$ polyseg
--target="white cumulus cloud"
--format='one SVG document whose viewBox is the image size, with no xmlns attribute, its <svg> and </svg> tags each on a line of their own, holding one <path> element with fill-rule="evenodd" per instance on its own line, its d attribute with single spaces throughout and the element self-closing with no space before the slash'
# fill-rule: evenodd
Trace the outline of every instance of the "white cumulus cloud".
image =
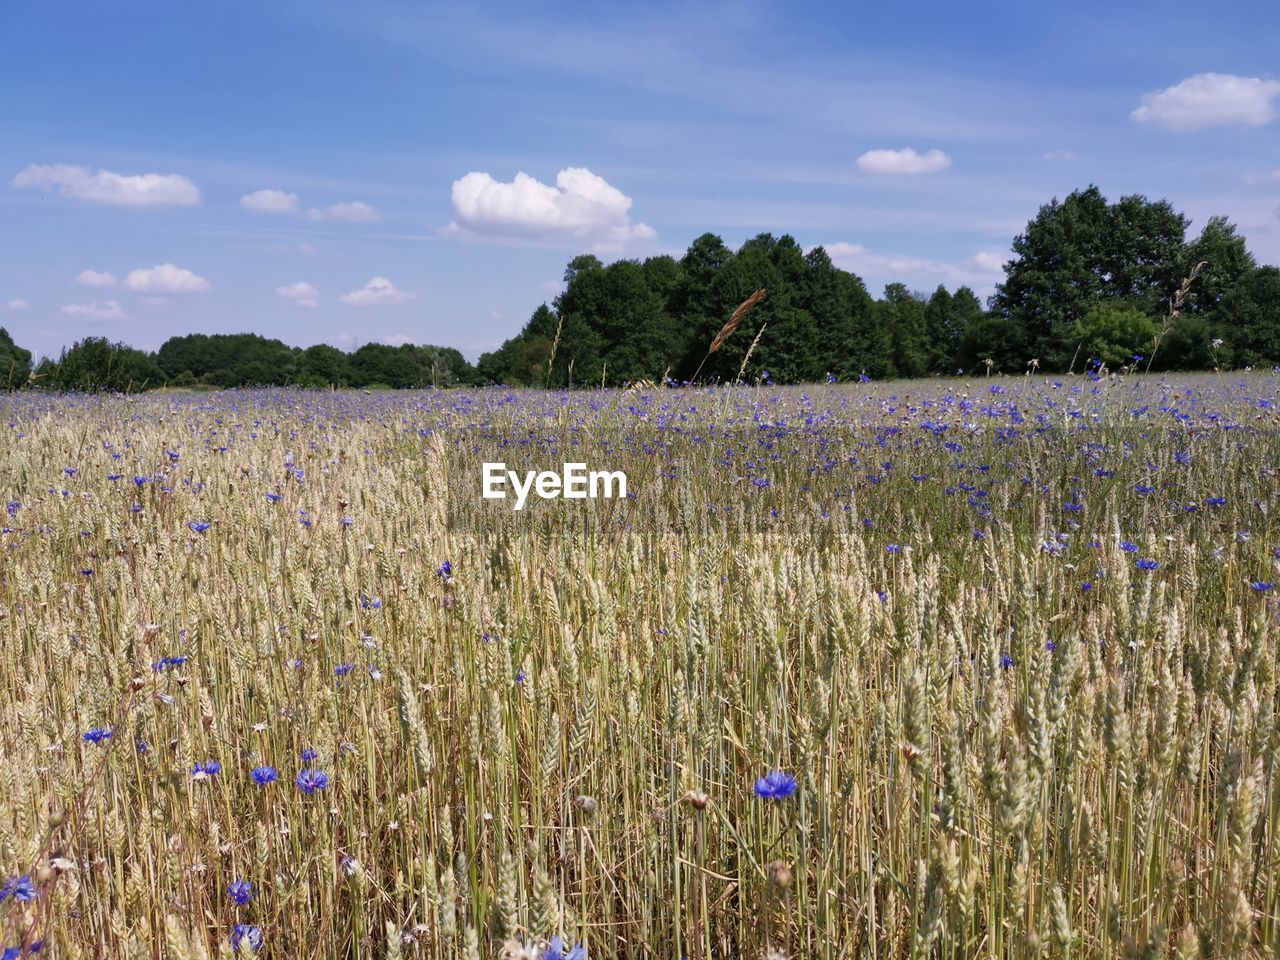
<svg viewBox="0 0 1280 960">
<path fill-rule="evenodd" d="M 371 279 L 361 288 L 343 295 L 341 299 L 343 303 L 354 306 L 372 306 L 404 303 L 415 298 L 417 293 L 398 290 L 388 278 L 378 276 Z"/>
<path fill-rule="evenodd" d="M 318 292 L 316 288 L 307 282 L 300 281 L 293 284 L 277 287 L 274 293 L 283 298 L 295 302 L 299 307 L 308 308 L 315 308 L 318 304 Z"/>
<path fill-rule="evenodd" d="M 135 269 L 128 274 L 124 284 L 131 290 L 138 292 L 178 293 L 201 292 L 209 289 L 209 281 L 189 270 L 178 267 L 171 263 L 166 263 L 149 268 Z"/>
<path fill-rule="evenodd" d="M 126 319 L 127 315 L 121 306 L 115 299 L 104 301 L 81 304 L 70 304 L 62 307 L 62 313 L 71 316 L 78 316 L 98 320 L 111 320 Z"/>
<path fill-rule="evenodd" d="M 274 189 L 262 189 L 241 197 L 240 202 L 241 206 L 254 212 L 275 213 L 290 213 L 299 211 L 299 198 L 296 194 Z"/>
<path fill-rule="evenodd" d="M 940 172 L 950 167 L 952 162 L 950 156 L 938 149 L 931 149 L 922 155 L 913 148 L 908 147 L 899 150 L 885 149 L 870 150 L 858 157 L 856 163 L 859 169 L 866 173 L 874 175 L 916 175 Z"/>
<path fill-rule="evenodd" d="M 602 178 L 583 167 L 559 170 L 554 187 L 519 171 L 512 182 L 498 182 L 486 172 L 470 172 L 452 184 L 452 201 L 455 219 L 449 228 L 451 232 L 474 231 L 479 233 L 532 236 L 562 234 L 580 237 L 596 237 L 615 242 L 631 239 L 653 239 L 657 234 L 648 224 L 631 222 L 629 213 L 634 201 Z"/>
<path fill-rule="evenodd" d="M 15 298 L 8 301 L 7 305 L 7 309 L 11 311 L 19 311 L 28 309 L 29 303 L 21 298 Z"/>
<path fill-rule="evenodd" d="M 76 277 L 74 282 L 78 285 L 90 287 L 114 287 L 117 281 L 115 277 L 109 272 L 99 272 L 87 268 Z"/>
<path fill-rule="evenodd" d="M 193 182 L 181 175 L 148 173 L 136 175 L 124 175 L 104 170 L 93 171 L 81 166 L 65 164 L 50 165 L 31 165 L 17 174 L 12 182 L 14 186 L 54 189 L 63 196 L 100 203 L 124 206 L 148 206 L 163 205 L 194 206 L 200 204 L 200 192 Z"/>
<path fill-rule="evenodd" d="M 331 220 L 358 222 L 373 222 L 381 219 L 375 208 L 365 203 L 358 201 L 334 203 L 323 210 L 312 208 L 307 215 L 314 221 Z"/>
<path fill-rule="evenodd" d="M 1272 102 L 1280 93 L 1280 81 L 1201 72 L 1163 90 L 1145 94 L 1139 107 L 1129 114 L 1134 121 L 1162 126 L 1181 133 L 1211 126 L 1234 124 L 1257 126 L 1269 123 L 1277 116 Z"/>
</svg>

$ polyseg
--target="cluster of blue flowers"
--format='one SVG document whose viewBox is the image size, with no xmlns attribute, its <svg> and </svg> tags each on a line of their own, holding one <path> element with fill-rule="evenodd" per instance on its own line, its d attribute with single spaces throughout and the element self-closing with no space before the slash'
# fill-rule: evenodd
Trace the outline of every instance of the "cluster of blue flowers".
<svg viewBox="0 0 1280 960">
<path fill-rule="evenodd" d="M 781 800 L 791 796 L 798 791 L 798 783 L 794 776 L 780 770 L 774 770 L 756 779 L 754 786 L 754 792 L 759 797 L 772 800 Z"/>
<path fill-rule="evenodd" d="M 25 875 L 11 877 L 0 885 L 0 904 L 12 898 L 16 902 L 29 902 L 34 900 L 39 896 L 31 876 Z"/>
</svg>

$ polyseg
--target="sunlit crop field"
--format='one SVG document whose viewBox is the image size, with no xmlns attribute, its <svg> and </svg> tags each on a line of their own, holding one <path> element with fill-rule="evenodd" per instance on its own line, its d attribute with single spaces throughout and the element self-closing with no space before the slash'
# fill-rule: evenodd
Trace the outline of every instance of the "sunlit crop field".
<svg viewBox="0 0 1280 960">
<path fill-rule="evenodd" d="M 1277 716 L 1280 382 L 1273 374 L 1169 379 L 1080 377 L 609 392 L 239 393 L 99 397 L 20 394 L 1 399 L 0 522 L 0 946 L 50 957 L 558 957 L 580 944 L 590 957 L 1265 957 L 1280 951 L 1280 728 Z M 556 470 L 566 459 L 628 474 L 626 501 L 481 503 L 477 465 L 496 458 Z"/>
</svg>

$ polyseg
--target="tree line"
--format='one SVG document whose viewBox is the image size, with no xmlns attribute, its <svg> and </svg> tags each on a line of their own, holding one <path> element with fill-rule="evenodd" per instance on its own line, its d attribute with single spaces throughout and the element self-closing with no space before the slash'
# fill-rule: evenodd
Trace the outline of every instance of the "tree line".
<svg viewBox="0 0 1280 960">
<path fill-rule="evenodd" d="M 567 266 L 562 294 L 537 308 L 521 331 L 471 366 L 456 349 L 434 346 L 367 344 L 349 354 L 325 343 L 302 349 L 253 334 L 179 336 L 150 353 L 101 338 L 87 338 L 31 369 L 31 357 L 0 328 L 0 389 L 33 384 L 59 390 L 137 390 L 158 387 L 281 385 L 393 388 L 493 384 L 575 387 L 661 379 L 733 380 L 750 357 L 750 376 L 781 383 L 854 378 L 916 377 L 978 371 L 1058 371 L 1134 364 L 1164 370 L 1280 364 L 1280 268 L 1258 264 L 1226 217 L 1211 217 L 1196 236 L 1188 236 L 1189 220 L 1166 202 L 1133 195 L 1111 203 L 1092 185 L 1043 206 L 1013 243 L 1004 278 L 986 304 L 967 286 L 922 293 L 893 282 L 874 300 L 859 277 L 836 266 L 821 246 L 806 251 L 790 235 L 759 234 L 734 251 L 712 232 L 697 238 L 681 258 L 662 256 L 604 264 L 594 255 L 577 256 Z M 707 346 L 737 306 L 760 287 L 768 294 L 720 349 L 708 357 Z M 1171 306 L 1187 278 L 1194 276 L 1175 314 Z"/>
<path fill-rule="evenodd" d="M 567 266 L 564 291 L 552 305 L 539 307 L 519 334 L 477 361 L 483 381 L 560 386 L 659 378 L 686 379 L 701 367 L 700 378 L 734 379 L 750 350 L 752 374 L 778 382 L 810 382 L 830 377 L 914 377 L 976 371 L 1079 370 L 1102 363 L 1113 369 L 1133 364 L 1160 370 L 1280 364 L 1280 269 L 1258 265 L 1234 226 L 1224 217 L 1211 217 L 1195 237 L 1188 237 L 1189 220 L 1167 203 L 1129 195 L 1112 204 L 1092 185 L 1043 206 L 1013 243 L 1004 278 L 985 307 L 970 287 L 921 293 L 894 282 L 873 300 L 859 277 L 836 266 L 821 246 L 805 252 L 792 237 L 760 234 L 732 252 L 714 233 L 700 236 L 680 259 L 661 257 L 603 265 L 595 256 L 578 256 Z M 768 295 L 720 350 L 708 357 L 707 346 L 737 305 L 762 286 Z M 1169 312 L 1176 293 L 1191 274 L 1197 274 L 1173 319 Z"/>
<path fill-rule="evenodd" d="M 291 347 L 281 341 L 247 333 L 230 335 L 193 334 L 169 338 L 154 354 L 96 336 L 79 341 L 55 359 L 45 358 L 29 373 L 32 384 L 55 390 L 93 390 L 136 391 L 164 387 L 204 387 L 275 386 L 388 388 L 445 387 L 474 383 L 474 369 L 456 348 L 369 343 L 349 353 L 324 343 L 305 348 Z M 4 339 L 0 334 L 0 361 L 3 361 Z"/>
</svg>

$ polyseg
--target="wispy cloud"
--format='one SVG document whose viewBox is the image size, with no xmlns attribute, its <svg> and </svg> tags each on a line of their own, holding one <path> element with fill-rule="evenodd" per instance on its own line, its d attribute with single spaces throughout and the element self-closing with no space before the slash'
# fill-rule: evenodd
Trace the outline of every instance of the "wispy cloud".
<svg viewBox="0 0 1280 960">
<path fill-rule="evenodd" d="M 335 203 L 323 209 L 312 208 L 308 213 L 308 217 L 314 221 L 330 220 L 356 222 L 375 222 L 379 220 L 380 216 L 374 207 L 359 201 Z"/>
<path fill-rule="evenodd" d="M 29 166 L 17 174 L 13 181 L 13 186 L 52 189 L 66 197 L 106 204 L 137 207 L 166 205 L 195 206 L 201 202 L 199 189 L 188 179 L 182 175 L 149 173 L 136 175 L 124 175 L 104 170 L 92 171 L 82 166 L 59 164 Z"/>
<path fill-rule="evenodd" d="M 66 315 L 96 320 L 116 320 L 127 319 L 127 314 L 116 300 L 112 299 L 102 302 L 96 302 L 80 304 L 69 304 L 62 307 L 61 312 Z"/>
<path fill-rule="evenodd" d="M 114 287 L 117 282 L 115 276 L 108 272 L 100 272 L 90 269 L 86 269 L 79 274 L 74 281 L 77 285 L 89 287 Z"/>
<path fill-rule="evenodd" d="M 374 306 L 400 304 L 416 298 L 417 293 L 398 290 L 388 278 L 379 276 L 371 279 L 360 289 L 344 294 L 341 298 L 343 303 L 354 306 Z"/>
<path fill-rule="evenodd" d="M 315 308 L 318 304 L 318 290 L 308 282 L 300 281 L 292 284 L 278 287 L 274 291 L 279 297 L 292 301 L 298 306 L 304 308 Z"/>
<path fill-rule="evenodd" d="M 243 208 L 256 212 L 267 213 L 293 213 L 298 211 L 300 207 L 298 194 L 273 189 L 262 189 L 241 197 L 240 204 Z"/>
<path fill-rule="evenodd" d="M 7 309 L 11 311 L 21 311 L 29 308 L 29 304 L 25 299 L 19 298 L 13 298 L 7 302 Z"/>
<path fill-rule="evenodd" d="M 834 263 L 840 267 L 865 277 L 871 277 L 888 282 L 903 282 L 909 286 L 916 285 L 934 286 L 938 284 L 953 286 L 967 285 L 980 293 L 989 292 L 1001 278 L 1007 255 L 994 251 L 981 251 L 957 263 L 913 256 L 877 253 L 860 244 L 841 241 L 822 245 Z"/>
</svg>

